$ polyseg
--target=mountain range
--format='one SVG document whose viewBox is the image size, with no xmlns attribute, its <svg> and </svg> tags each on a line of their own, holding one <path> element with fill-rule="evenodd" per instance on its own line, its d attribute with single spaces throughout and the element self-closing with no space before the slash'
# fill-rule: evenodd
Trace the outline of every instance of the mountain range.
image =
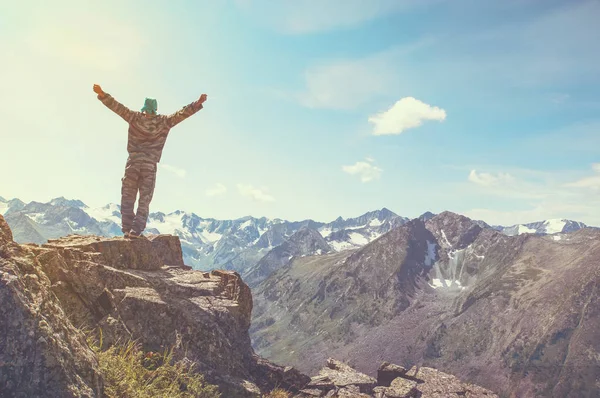
<svg viewBox="0 0 600 398">
<path fill-rule="evenodd" d="M 428 213 L 411 220 L 384 208 L 350 219 L 339 218 L 326 224 L 312 220 L 296 221 L 248 217 L 232 220 L 207 219 L 180 210 L 167 214 L 159 212 L 150 214 L 149 233 L 178 235 L 185 263 L 198 268 L 223 268 L 238 271 L 252 289 L 253 303 L 250 335 L 253 348 L 264 357 L 311 374 L 329 357 L 339 358 L 368 375 L 382 362 L 433 367 L 507 396 L 598 396 L 600 392 L 600 288 L 600 230 L 572 220 L 548 220 L 522 225 L 494 226 L 447 211 L 439 214 Z M 17 242 L 43 243 L 48 239 L 71 234 L 121 236 L 119 206 L 111 204 L 95 210 L 76 200 L 57 198 L 47 203 L 0 199 L 0 211 L 12 229 Z"/>
<path fill-rule="evenodd" d="M 40 245 L 14 243 L 10 229 L 0 214 L 0 392 L 1 397 L 49 397 L 54 398 L 147 397 L 262 398 L 361 397 L 365 398 L 439 396 L 439 390 L 452 392 L 451 396 L 498 398 L 492 391 L 462 381 L 451 375 L 427 367 L 409 369 L 385 361 L 377 368 L 377 378 L 370 377 L 333 358 L 329 358 L 317 375 L 311 377 L 291 367 L 278 365 L 256 355 L 250 344 L 249 328 L 253 303 L 251 290 L 236 272 L 217 270 L 206 272 L 192 270 L 184 264 L 179 237 L 170 235 L 153 235 L 144 240 L 72 235 Z M 297 236 L 312 232 L 303 229 Z"/>
<path fill-rule="evenodd" d="M 431 366 L 492 390 L 504 396 L 567 397 L 600 397 L 600 230 L 572 222 L 547 221 L 536 224 L 541 233 L 525 233 L 520 227 L 496 228 L 451 212 L 411 220 L 357 249 L 314 256 L 296 257 L 253 289 L 254 306 L 251 330 L 252 343 L 258 353 L 267 358 L 309 373 L 328 356 L 340 358 L 365 374 L 382 360 L 406 366 Z M 548 234 L 560 227 L 567 232 Z"/>
<path fill-rule="evenodd" d="M 306 220 L 300 221 L 247 217 L 231 220 L 218 220 L 211 218 L 202 218 L 193 213 L 178 210 L 170 213 L 154 212 L 150 213 L 145 234 L 172 234 L 180 237 L 186 263 L 195 268 L 204 270 L 219 268 L 238 271 L 244 273 L 272 250 L 286 241 L 302 228 L 308 228 L 319 232 L 332 250 L 339 251 L 360 247 L 409 220 L 385 209 L 372 211 L 355 218 L 344 219 L 340 217 L 329 223 Z M 22 243 L 41 243 L 70 234 L 110 236 L 121 236 L 120 220 L 120 205 L 110 204 L 100 208 L 91 208 L 79 200 L 69 200 L 62 197 L 44 203 L 33 201 L 27 204 L 18 199 L 7 200 L 0 197 L 0 214 L 4 215 L 14 234 L 16 241 Z"/>
<path fill-rule="evenodd" d="M 279 219 L 257 218 L 248 216 L 233 220 L 219 220 L 212 218 L 203 218 L 193 213 L 179 210 L 170 213 L 152 212 L 149 216 L 146 233 L 153 234 L 170 234 L 179 236 L 184 254 L 184 261 L 195 269 L 206 270 L 218 268 L 237 271 L 249 279 L 251 285 L 263 280 L 267 269 L 273 270 L 286 264 L 291 256 L 304 256 L 318 253 L 339 252 L 357 249 L 373 241 L 389 231 L 408 222 L 409 218 L 400 216 L 385 207 L 353 218 L 338 218 L 330 222 L 320 222 L 312 220 L 290 221 Z M 81 201 L 60 197 L 44 203 L 34 201 L 26 203 L 17 198 L 9 200 L 0 197 L 0 214 L 4 215 L 13 232 L 17 243 L 41 243 L 71 234 L 108 236 L 121 236 L 120 205 L 111 204 L 98 208 L 91 208 Z M 569 220 L 547 220 L 528 224 L 490 227 L 508 235 L 514 235 L 526 233 L 547 234 L 573 231 L 587 226 L 582 223 Z M 315 231 L 325 240 L 311 252 L 312 244 L 301 240 L 316 238 Z M 290 239 L 303 228 L 314 232 Z M 436 215 L 427 211 L 419 219 L 426 221 Z M 278 247 L 285 243 L 302 249 L 294 249 Z M 483 227 L 489 227 L 484 221 L 476 221 Z"/>
</svg>

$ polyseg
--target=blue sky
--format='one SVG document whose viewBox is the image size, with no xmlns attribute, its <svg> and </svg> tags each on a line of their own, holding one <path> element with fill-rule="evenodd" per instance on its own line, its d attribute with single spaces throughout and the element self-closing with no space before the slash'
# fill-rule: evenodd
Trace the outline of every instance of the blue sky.
<svg viewBox="0 0 600 398">
<path fill-rule="evenodd" d="M 43 201 L 58 196 L 81 199 L 92 207 L 120 201 L 120 183 L 126 158 L 127 125 L 98 101 L 91 89 L 95 82 L 131 109 L 140 109 L 146 96 L 158 98 L 159 113 L 171 113 L 207 92 L 206 108 L 172 130 L 163 153 L 151 211 L 188 210 L 203 217 L 234 218 L 246 215 L 330 221 L 338 216 L 349 217 L 386 206 L 400 215 L 415 217 L 426 211 L 450 210 L 496 224 L 524 223 L 549 218 L 569 218 L 600 226 L 600 27 L 600 1 L 509 0 L 505 1 L 445 0 L 242 0 L 147 2 L 106 0 L 99 2 L 31 1 L 5 3 L 0 19 L 0 49 L 4 58 L 0 84 L 1 149 L 0 167 L 2 171 L 0 196 Z"/>
</svg>

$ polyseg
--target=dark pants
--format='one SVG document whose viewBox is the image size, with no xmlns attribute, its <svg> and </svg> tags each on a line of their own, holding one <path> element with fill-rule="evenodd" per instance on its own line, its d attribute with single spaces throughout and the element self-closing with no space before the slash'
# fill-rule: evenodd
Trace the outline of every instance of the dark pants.
<svg viewBox="0 0 600 398">
<path fill-rule="evenodd" d="M 152 199 L 155 186 L 157 166 L 155 163 L 128 160 L 126 165 L 124 177 L 122 179 L 121 204 L 122 230 L 125 234 L 131 231 L 138 234 L 142 233 L 146 227 L 147 220 L 149 213 L 149 206 Z M 139 199 L 137 213 L 134 213 L 134 206 L 138 192 L 139 190 Z"/>
</svg>

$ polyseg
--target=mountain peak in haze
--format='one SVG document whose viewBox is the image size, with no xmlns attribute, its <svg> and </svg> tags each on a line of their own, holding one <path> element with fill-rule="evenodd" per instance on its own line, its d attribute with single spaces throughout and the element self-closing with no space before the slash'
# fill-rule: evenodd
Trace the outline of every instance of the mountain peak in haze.
<svg viewBox="0 0 600 398">
<path fill-rule="evenodd" d="M 465 245 L 469 244 L 474 238 L 483 228 L 476 222 L 465 216 L 448 211 L 445 211 L 429 219 L 426 223 L 428 229 L 436 236 L 443 247 L 452 248 L 461 248 Z"/>
<path fill-rule="evenodd" d="M 547 220 L 523 224 L 518 224 L 506 227 L 501 226 L 493 227 L 498 230 L 509 236 L 524 234 L 528 233 L 542 235 L 549 235 L 559 233 L 564 233 L 573 232 L 587 227 L 587 225 L 583 223 L 566 219 L 547 219 Z"/>
<path fill-rule="evenodd" d="M 436 216 L 435 214 L 429 211 L 426 211 L 426 212 L 419 216 L 418 218 L 423 221 L 425 222 Z"/>
<path fill-rule="evenodd" d="M 200 217 L 193 213 L 180 210 L 167 213 L 159 211 L 150 213 L 146 233 L 174 234 L 181 238 L 185 261 L 194 268 L 207 270 L 216 267 L 239 271 L 242 275 L 270 251 L 290 238 L 296 231 L 305 226 L 318 231 L 332 249 L 338 252 L 357 249 L 377 239 L 385 233 L 406 223 L 410 219 L 397 215 L 385 206 L 356 217 L 344 218 L 340 216 L 335 221 L 323 222 L 310 220 L 294 221 L 247 216 L 234 220 L 222 220 Z M 47 203 L 35 202 L 24 203 L 18 199 L 0 201 L 0 214 L 4 215 L 13 229 L 16 240 L 22 243 L 43 243 L 49 238 L 57 238 L 71 234 L 94 234 L 104 236 L 122 236 L 119 204 L 113 204 L 91 209 L 80 200 L 67 199 L 61 196 Z M 491 227 L 482 221 L 470 220 L 452 212 L 446 212 L 436 215 L 428 211 L 418 218 L 429 223 L 436 219 L 435 225 L 442 225 L 437 231 L 443 229 L 448 239 L 452 242 L 452 229 L 446 223 L 466 224 L 468 228 L 474 223 L 485 229 L 495 229 L 507 235 L 528 233 L 548 234 L 556 230 L 568 232 L 582 228 L 586 224 L 565 220 L 548 220 L 517 227 Z M 440 234 L 441 242 L 445 241 Z"/>
<path fill-rule="evenodd" d="M 243 275 L 246 282 L 251 287 L 256 286 L 276 271 L 288 265 L 294 257 L 299 257 L 324 254 L 332 252 L 332 249 L 323 237 L 317 230 L 304 226 L 291 235 L 286 241 L 269 251 L 255 266 L 251 268 Z"/>
<path fill-rule="evenodd" d="M 71 200 L 67 199 L 63 196 L 52 199 L 49 203 L 50 204 L 56 206 L 70 207 L 81 208 L 87 208 L 87 205 L 80 200 Z"/>
<path fill-rule="evenodd" d="M 379 218 L 382 219 L 388 218 L 390 217 L 397 216 L 397 214 L 385 207 L 384 207 L 380 210 L 379 211 Z"/>
</svg>

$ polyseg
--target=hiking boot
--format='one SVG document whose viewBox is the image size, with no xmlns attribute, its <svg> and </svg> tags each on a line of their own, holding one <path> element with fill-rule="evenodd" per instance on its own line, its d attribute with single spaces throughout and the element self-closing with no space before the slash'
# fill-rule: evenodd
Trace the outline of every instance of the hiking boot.
<svg viewBox="0 0 600 398">
<path fill-rule="evenodd" d="M 136 231 L 131 231 L 128 237 L 132 239 L 146 239 L 148 238 L 140 233 L 134 232 Z"/>
</svg>

